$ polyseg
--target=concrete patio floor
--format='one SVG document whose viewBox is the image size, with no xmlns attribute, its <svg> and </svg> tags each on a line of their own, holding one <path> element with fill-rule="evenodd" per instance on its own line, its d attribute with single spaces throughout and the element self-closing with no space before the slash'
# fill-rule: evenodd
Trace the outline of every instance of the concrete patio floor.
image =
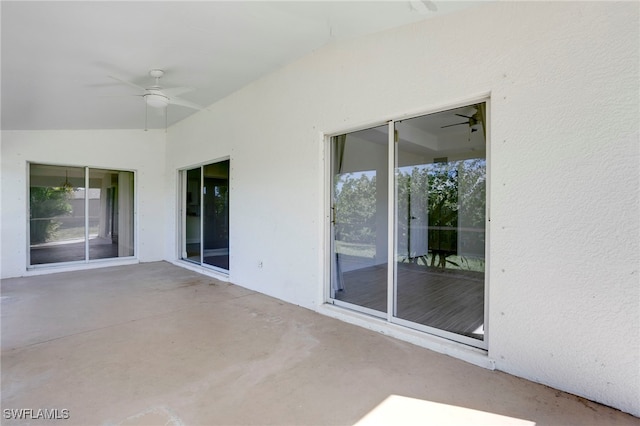
<svg viewBox="0 0 640 426">
<path fill-rule="evenodd" d="M 235 286 L 162 262 L 2 280 L 1 368 L 2 424 L 129 425 L 264 425 L 441 424 L 638 425 L 640 420 L 617 410 L 500 372 L 488 370 Z M 69 420 L 11 420 L 6 415 L 11 410 L 32 409 L 34 417 L 39 409 L 57 409 L 58 418 L 68 413 Z"/>
</svg>

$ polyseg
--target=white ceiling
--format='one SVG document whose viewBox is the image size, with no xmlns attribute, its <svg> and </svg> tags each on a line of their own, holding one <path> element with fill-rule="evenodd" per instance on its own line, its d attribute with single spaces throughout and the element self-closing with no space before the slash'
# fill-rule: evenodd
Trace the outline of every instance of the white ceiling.
<svg viewBox="0 0 640 426">
<path fill-rule="evenodd" d="M 141 129 L 145 127 L 145 104 L 135 89 L 111 79 L 110 75 L 147 87 L 153 83 L 147 72 L 155 67 L 167 72 L 161 81 L 162 87 L 189 86 L 196 89 L 179 97 L 206 107 L 253 81 L 327 44 L 437 16 L 471 6 L 475 2 L 413 1 L 307 1 L 287 2 L 265 1 L 128 2 L 122 1 L 91 1 L 63 2 L 1 1 L 1 126 L 3 130 L 108 129 Z M 183 119 L 196 111 L 171 104 L 168 110 L 168 126 Z M 165 128 L 165 117 L 150 110 L 148 128 Z"/>
</svg>

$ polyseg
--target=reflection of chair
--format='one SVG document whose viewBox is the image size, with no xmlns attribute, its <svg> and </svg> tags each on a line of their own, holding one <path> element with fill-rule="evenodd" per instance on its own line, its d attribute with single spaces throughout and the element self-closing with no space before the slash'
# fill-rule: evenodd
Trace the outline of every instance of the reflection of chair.
<svg viewBox="0 0 640 426">
<path fill-rule="evenodd" d="M 432 226 L 434 227 L 429 227 L 428 241 L 429 239 L 429 253 L 431 253 L 431 260 L 430 265 L 431 267 L 435 266 L 442 268 L 446 268 L 446 259 L 448 256 L 457 254 L 457 229 L 448 227 Z M 436 256 L 439 258 L 436 266 Z"/>
</svg>

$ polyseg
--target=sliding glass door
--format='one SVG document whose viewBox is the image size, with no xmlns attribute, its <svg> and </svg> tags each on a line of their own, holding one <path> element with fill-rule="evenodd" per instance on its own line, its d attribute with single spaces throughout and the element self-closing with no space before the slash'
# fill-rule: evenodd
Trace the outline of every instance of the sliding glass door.
<svg viewBox="0 0 640 426">
<path fill-rule="evenodd" d="M 329 300 L 335 304 L 384 318 L 392 322 L 479 347 L 484 347 L 485 303 L 486 165 L 485 102 L 433 114 L 391 122 L 387 125 L 333 137 L 331 141 L 332 157 L 332 189 L 331 282 Z"/>
<path fill-rule="evenodd" d="M 133 256 L 134 251 L 133 214 L 133 173 L 122 171 L 99 169 L 89 169 L 89 259 L 97 259 Z"/>
<path fill-rule="evenodd" d="M 396 250 L 395 317 L 416 324 L 476 339 L 483 340 L 484 309 L 486 178 L 485 139 L 479 116 L 483 104 L 401 121 L 395 124 L 398 135 L 395 163 L 395 183 L 397 212 L 395 220 Z"/>
<path fill-rule="evenodd" d="M 66 262 L 87 262 L 92 260 L 134 256 L 134 172 L 125 171 L 37 164 L 29 164 L 29 206 L 30 212 L 29 227 L 30 233 L 29 262 L 31 266 Z"/>
<path fill-rule="evenodd" d="M 229 271 L 229 159 L 191 169 L 182 172 L 183 179 L 184 203 L 183 242 L 182 259 L 194 263 L 225 271 Z"/>
<path fill-rule="evenodd" d="M 374 315 L 380 316 L 387 312 L 387 278 L 388 236 L 386 231 L 387 223 L 387 204 L 389 199 L 388 186 L 388 127 L 384 125 L 378 127 L 333 137 L 333 198 L 332 202 L 333 230 L 333 259 L 334 271 L 331 292 L 332 297 L 339 302 L 356 305 Z"/>
</svg>

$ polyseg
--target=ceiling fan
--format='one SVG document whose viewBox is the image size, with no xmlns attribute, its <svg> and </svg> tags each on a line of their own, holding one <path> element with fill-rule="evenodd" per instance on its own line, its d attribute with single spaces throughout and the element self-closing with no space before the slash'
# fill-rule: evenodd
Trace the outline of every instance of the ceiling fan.
<svg viewBox="0 0 640 426">
<path fill-rule="evenodd" d="M 143 97 L 147 105 L 154 108 L 164 108 L 171 104 L 199 110 L 204 108 L 197 104 L 181 98 L 178 95 L 194 90 L 188 87 L 184 87 L 164 88 L 160 86 L 160 80 L 164 75 L 164 71 L 159 69 L 151 69 L 148 74 L 155 79 L 154 85 L 146 88 L 117 77 L 110 75 L 109 77 L 117 81 L 137 89 L 143 93 L 133 96 L 139 96 Z"/>
<path fill-rule="evenodd" d="M 202 111 L 203 107 L 195 103 L 179 97 L 178 95 L 192 91 L 194 88 L 186 87 L 163 88 L 160 84 L 160 80 L 164 75 L 164 71 L 159 69 L 153 69 L 149 71 L 149 75 L 156 80 L 153 85 L 146 88 L 120 78 L 112 75 L 108 77 L 138 90 L 142 93 L 133 96 L 141 96 L 145 101 L 146 107 L 154 108 L 165 113 L 165 128 L 167 117 L 167 106 L 171 104 Z M 147 118 L 145 113 L 145 130 L 147 130 Z"/>
<path fill-rule="evenodd" d="M 457 113 L 454 115 L 468 119 L 466 121 L 452 124 L 444 126 L 441 126 L 441 128 L 445 128 L 457 126 L 462 125 L 467 125 L 471 128 L 471 132 L 476 132 L 478 129 L 476 125 L 481 123 L 481 119 L 479 110 L 474 107 L 474 112 L 470 115 L 459 114 Z"/>
<path fill-rule="evenodd" d="M 148 111 L 149 107 L 154 108 L 164 115 L 166 130 L 167 124 L 167 107 L 170 105 L 176 105 L 197 110 L 203 109 L 203 107 L 193 102 L 178 97 L 178 95 L 192 91 L 192 87 L 171 87 L 163 88 L 160 84 L 160 80 L 164 75 L 164 71 L 159 69 L 153 69 L 149 72 L 149 76 L 155 79 L 155 83 L 151 86 L 147 87 L 143 87 L 112 75 L 108 76 L 117 81 L 140 91 L 141 93 L 133 96 L 141 96 L 145 102 L 145 117 L 144 130 L 147 131 Z"/>
</svg>

